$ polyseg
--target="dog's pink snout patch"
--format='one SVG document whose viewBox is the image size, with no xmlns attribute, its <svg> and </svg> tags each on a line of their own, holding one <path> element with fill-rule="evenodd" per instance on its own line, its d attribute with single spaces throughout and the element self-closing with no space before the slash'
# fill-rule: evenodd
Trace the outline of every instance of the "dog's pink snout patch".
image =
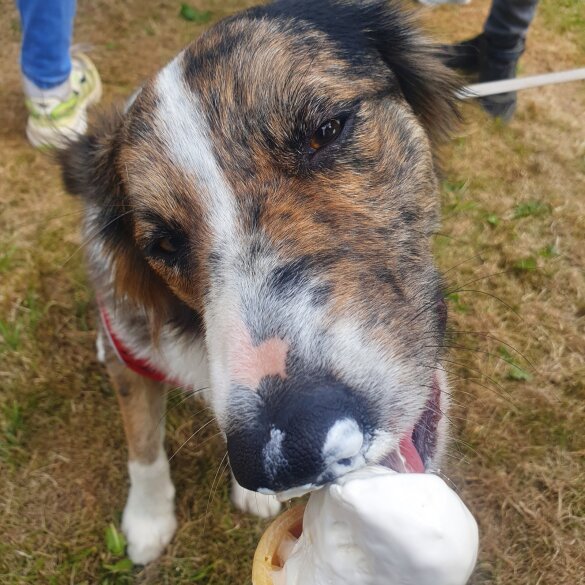
<svg viewBox="0 0 585 585">
<path fill-rule="evenodd" d="M 233 349 L 230 356 L 230 376 L 233 383 L 241 384 L 253 389 L 257 388 L 262 378 L 269 376 L 279 376 L 286 379 L 286 359 L 289 348 L 289 343 L 281 338 L 273 337 L 266 340 L 255 346 L 247 330 L 240 330 L 234 341 Z"/>
</svg>

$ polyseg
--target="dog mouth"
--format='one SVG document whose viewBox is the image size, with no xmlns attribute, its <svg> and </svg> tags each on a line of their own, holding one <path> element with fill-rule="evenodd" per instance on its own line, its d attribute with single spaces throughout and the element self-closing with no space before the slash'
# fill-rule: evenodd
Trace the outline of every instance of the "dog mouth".
<svg viewBox="0 0 585 585">
<path fill-rule="evenodd" d="M 380 464 L 400 473 L 423 473 L 429 470 L 437 450 L 439 423 L 442 417 L 441 406 L 441 382 L 438 374 L 434 375 L 431 394 L 419 419 L 414 427 L 401 438 L 398 448 L 391 452 L 383 458 Z"/>
<path fill-rule="evenodd" d="M 443 378 L 437 373 L 433 378 L 431 394 L 428 399 L 420 417 L 412 430 L 404 435 L 400 441 L 398 447 L 382 458 L 378 464 L 389 468 L 399 473 L 425 473 L 430 471 L 437 452 L 439 433 L 439 424 L 442 418 L 441 401 Z M 260 489 L 260 493 L 273 494 L 281 501 L 286 501 L 292 498 L 298 497 L 321 487 L 325 482 L 318 482 L 295 487 L 279 492 L 264 489 Z M 328 481 L 335 479 L 330 477 Z"/>
</svg>

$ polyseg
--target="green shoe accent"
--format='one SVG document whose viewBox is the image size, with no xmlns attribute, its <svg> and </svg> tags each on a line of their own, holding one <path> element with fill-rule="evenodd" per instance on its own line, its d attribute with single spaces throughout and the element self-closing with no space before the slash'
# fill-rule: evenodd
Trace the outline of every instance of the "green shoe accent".
<svg viewBox="0 0 585 585">
<path fill-rule="evenodd" d="M 27 98 L 25 103 L 30 115 L 35 119 L 39 121 L 51 121 L 58 122 L 64 118 L 70 117 L 73 113 L 79 102 L 79 96 L 75 94 L 65 101 L 61 102 L 56 105 L 47 113 L 39 110 L 31 99 Z"/>
<path fill-rule="evenodd" d="M 98 102 L 101 97 L 102 91 L 101 81 L 95 65 L 84 53 L 74 53 L 72 57 L 72 71 L 70 77 L 71 94 L 65 99 L 61 100 L 49 95 L 42 98 L 26 98 L 25 102 L 29 115 L 26 132 L 28 139 L 34 147 L 53 147 L 60 148 L 65 146 L 79 135 L 85 133 L 87 126 L 87 110 L 89 106 Z"/>
</svg>

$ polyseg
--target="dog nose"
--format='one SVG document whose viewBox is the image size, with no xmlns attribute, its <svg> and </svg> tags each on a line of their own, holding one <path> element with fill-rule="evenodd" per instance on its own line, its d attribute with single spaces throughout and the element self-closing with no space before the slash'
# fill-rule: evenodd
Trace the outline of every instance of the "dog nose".
<svg viewBox="0 0 585 585">
<path fill-rule="evenodd" d="M 367 420 L 363 402 L 358 399 L 349 387 L 331 378 L 316 382 L 295 383 L 290 379 L 271 378 L 263 380 L 260 385 L 253 415 L 250 417 L 250 408 L 246 408 L 247 417 L 238 421 L 227 433 L 228 453 L 236 480 L 245 488 L 256 491 L 280 492 L 299 487 L 319 486 L 365 464 L 363 457 Z"/>
</svg>

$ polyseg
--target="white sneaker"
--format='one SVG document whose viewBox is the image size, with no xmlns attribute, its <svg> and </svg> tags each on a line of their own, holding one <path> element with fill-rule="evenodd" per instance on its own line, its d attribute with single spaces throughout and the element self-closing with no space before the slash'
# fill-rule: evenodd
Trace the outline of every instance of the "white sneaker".
<svg viewBox="0 0 585 585">
<path fill-rule="evenodd" d="M 102 84 L 97 70 L 94 64 L 85 54 L 78 52 L 72 55 L 72 69 L 69 80 L 71 89 L 71 93 L 64 99 L 49 96 L 37 97 L 27 97 L 25 101 L 29 114 L 26 130 L 26 134 L 29 141 L 34 147 L 55 148 L 63 148 L 78 135 L 85 133 L 87 126 L 87 108 L 101 99 L 102 91 Z"/>
</svg>

